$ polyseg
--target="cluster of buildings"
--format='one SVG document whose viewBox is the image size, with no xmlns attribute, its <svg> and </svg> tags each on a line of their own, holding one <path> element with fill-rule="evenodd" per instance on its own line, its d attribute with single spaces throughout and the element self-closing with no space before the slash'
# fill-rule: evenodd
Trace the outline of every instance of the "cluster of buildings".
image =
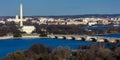
<svg viewBox="0 0 120 60">
<path fill-rule="evenodd" d="M 88 26 L 97 25 L 107 25 L 111 24 L 116 25 L 120 25 L 120 17 L 116 18 L 66 18 L 68 19 L 61 18 L 55 19 L 57 18 L 45 18 L 43 17 L 38 19 L 39 23 L 39 24 L 43 24 L 54 25 L 90 25 Z"/>
<path fill-rule="evenodd" d="M 97 25 L 110 25 L 108 24 L 115 25 L 120 25 L 120 17 L 116 18 L 66 18 L 68 19 L 62 18 L 55 18 L 41 17 L 36 18 L 38 19 L 30 18 L 27 17 L 23 19 L 23 23 L 24 22 L 28 20 L 31 20 L 33 22 L 31 23 L 36 23 L 40 25 L 42 24 L 53 25 L 90 25 L 88 26 Z M 13 21 L 17 23 L 20 22 L 20 19 L 18 19 L 18 15 L 17 14 L 16 18 L 10 18 L 6 20 L 10 22 Z M 4 21 L 0 20 L 0 23 L 6 23 Z"/>
</svg>

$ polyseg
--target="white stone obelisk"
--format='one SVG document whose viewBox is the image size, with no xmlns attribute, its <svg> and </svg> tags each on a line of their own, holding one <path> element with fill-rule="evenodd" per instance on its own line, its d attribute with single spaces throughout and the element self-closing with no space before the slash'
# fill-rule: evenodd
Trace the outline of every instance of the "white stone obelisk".
<svg viewBox="0 0 120 60">
<path fill-rule="evenodd" d="M 23 27 L 23 11 L 22 2 L 20 5 L 20 27 Z"/>
</svg>

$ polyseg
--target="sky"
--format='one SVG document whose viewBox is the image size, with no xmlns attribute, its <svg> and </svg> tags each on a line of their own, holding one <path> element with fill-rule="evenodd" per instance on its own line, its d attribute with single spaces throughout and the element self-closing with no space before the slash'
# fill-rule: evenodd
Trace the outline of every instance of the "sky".
<svg viewBox="0 0 120 60">
<path fill-rule="evenodd" d="M 23 5 L 23 11 L 24 16 L 42 16 L 57 15 L 76 15 L 91 14 L 120 14 L 120 0 L 0 0 L 0 16 L 15 16 L 17 13 L 19 16 L 19 4 L 22 3 Z"/>
</svg>

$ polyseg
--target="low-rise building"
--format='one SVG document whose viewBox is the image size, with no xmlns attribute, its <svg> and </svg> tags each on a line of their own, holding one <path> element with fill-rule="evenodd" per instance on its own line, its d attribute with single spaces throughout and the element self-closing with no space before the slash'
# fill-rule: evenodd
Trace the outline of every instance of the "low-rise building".
<svg viewBox="0 0 120 60">
<path fill-rule="evenodd" d="M 26 34 L 31 34 L 36 28 L 33 26 L 23 26 L 22 29 L 22 31 L 28 33 Z"/>
</svg>

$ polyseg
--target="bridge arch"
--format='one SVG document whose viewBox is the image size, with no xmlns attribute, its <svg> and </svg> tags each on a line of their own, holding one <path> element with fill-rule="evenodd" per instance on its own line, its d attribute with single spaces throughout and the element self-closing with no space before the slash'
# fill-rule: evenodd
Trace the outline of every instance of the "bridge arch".
<svg viewBox="0 0 120 60">
<path fill-rule="evenodd" d="M 97 42 L 105 42 L 105 43 L 110 41 L 106 40 L 108 39 L 102 38 L 100 39 L 98 39 Z"/>
<path fill-rule="evenodd" d="M 94 42 L 98 41 L 94 38 L 90 38 L 89 41 Z"/>
<path fill-rule="evenodd" d="M 118 42 L 119 44 L 120 40 L 117 39 L 115 40 L 117 44 Z"/>
<path fill-rule="evenodd" d="M 58 36 L 55 36 L 55 39 L 58 39 Z"/>
<path fill-rule="evenodd" d="M 106 43 L 109 42 L 108 39 L 104 39 L 105 44 Z"/>
<path fill-rule="evenodd" d="M 120 41 L 120 40 L 116 39 L 114 40 L 113 40 L 109 43 L 119 43 Z"/>
<path fill-rule="evenodd" d="M 75 41 L 76 40 L 84 41 L 87 40 L 83 37 L 76 37 Z"/>
<path fill-rule="evenodd" d="M 83 41 L 87 40 L 83 37 L 81 37 L 81 40 Z"/>
<path fill-rule="evenodd" d="M 71 36 L 72 40 L 75 40 L 75 37 L 73 36 Z"/>
<path fill-rule="evenodd" d="M 62 39 L 66 39 L 66 37 L 65 36 L 61 36 L 64 38 Z"/>
</svg>

